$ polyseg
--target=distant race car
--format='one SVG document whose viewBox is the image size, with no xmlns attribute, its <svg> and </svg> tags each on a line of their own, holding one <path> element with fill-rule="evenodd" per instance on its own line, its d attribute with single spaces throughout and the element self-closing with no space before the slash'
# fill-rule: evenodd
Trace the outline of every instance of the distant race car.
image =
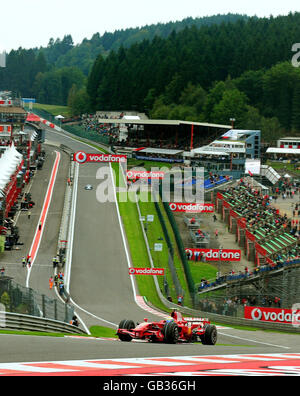
<svg viewBox="0 0 300 396">
<path fill-rule="evenodd" d="M 122 341 L 130 342 L 133 339 L 145 340 L 155 342 L 162 342 L 172 344 L 179 342 L 195 342 L 200 341 L 205 345 L 215 345 L 217 340 L 217 331 L 216 326 L 210 324 L 210 320 L 203 318 L 183 318 L 180 312 L 173 311 L 170 319 L 164 320 L 157 322 L 149 322 L 144 318 L 144 322 L 136 325 L 132 320 L 122 320 L 119 325 L 117 332 L 118 337 Z"/>
<path fill-rule="evenodd" d="M 90 184 L 88 184 L 84 187 L 86 191 L 87 190 L 92 190 L 93 188 L 94 187 Z"/>
</svg>

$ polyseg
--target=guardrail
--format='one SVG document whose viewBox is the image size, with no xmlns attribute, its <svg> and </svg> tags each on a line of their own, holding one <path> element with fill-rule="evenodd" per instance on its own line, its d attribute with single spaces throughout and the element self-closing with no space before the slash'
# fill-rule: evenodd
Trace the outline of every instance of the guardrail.
<svg viewBox="0 0 300 396">
<path fill-rule="evenodd" d="M 67 323 L 50 319 L 43 318 L 27 315 L 12 313 L 10 312 L 0 311 L 1 320 L 0 323 L 0 330 L 32 331 L 43 332 L 65 333 L 80 334 L 86 334 L 85 331 L 80 328 Z"/>
<path fill-rule="evenodd" d="M 168 307 L 170 310 L 177 309 L 181 312 L 184 317 L 208 318 L 211 322 L 219 324 L 223 324 L 229 326 L 236 326 L 251 327 L 264 330 L 280 331 L 294 333 L 300 333 L 300 326 L 292 325 L 284 323 L 278 323 L 239 318 L 200 311 L 189 308 L 185 306 L 180 306 L 176 304 L 170 302 L 162 296 L 160 294 L 160 297 L 166 307 Z M 159 310 L 151 304 L 152 303 L 147 302 L 148 305 L 157 310 Z"/>
</svg>

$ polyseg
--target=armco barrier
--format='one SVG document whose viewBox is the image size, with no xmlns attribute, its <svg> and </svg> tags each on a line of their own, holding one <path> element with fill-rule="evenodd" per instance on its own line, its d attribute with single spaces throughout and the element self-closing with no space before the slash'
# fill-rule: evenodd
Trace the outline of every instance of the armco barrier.
<svg viewBox="0 0 300 396">
<path fill-rule="evenodd" d="M 82 334 L 86 334 L 85 331 L 80 328 L 64 322 L 32 316 L 0 311 L 1 321 L 1 325 L 0 330 L 30 331 L 45 332 L 65 333 Z"/>
<path fill-rule="evenodd" d="M 187 259 L 186 254 L 180 233 L 177 226 L 173 213 L 169 207 L 169 203 L 164 200 L 162 189 L 160 183 L 159 191 L 163 204 L 170 223 L 173 230 L 178 249 L 183 266 L 188 285 L 189 291 L 192 298 L 194 299 L 195 287 L 194 281 L 191 274 Z"/>
<path fill-rule="evenodd" d="M 251 327 L 264 330 L 281 331 L 300 334 L 300 327 L 282 323 L 278 323 L 262 321 L 240 318 L 233 317 L 210 313 L 208 312 L 199 311 L 189 308 L 185 306 L 180 306 L 176 304 L 170 302 L 162 296 L 160 294 L 160 297 L 165 306 L 171 310 L 173 309 L 177 309 L 181 312 L 184 317 L 188 317 L 207 318 L 213 323 L 222 324 L 228 326 L 238 326 Z M 157 309 L 148 302 L 146 303 L 157 310 Z"/>
</svg>

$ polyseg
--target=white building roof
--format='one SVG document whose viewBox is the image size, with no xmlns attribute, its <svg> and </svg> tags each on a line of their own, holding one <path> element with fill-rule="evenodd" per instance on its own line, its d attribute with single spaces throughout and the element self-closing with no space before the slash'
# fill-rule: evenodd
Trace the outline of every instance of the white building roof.
<svg viewBox="0 0 300 396">
<path fill-rule="evenodd" d="M 270 147 L 272 148 L 268 148 L 266 152 L 268 153 L 281 154 L 300 154 L 300 149 L 284 148 L 280 148 L 274 147 L 276 148 Z"/>
<path fill-rule="evenodd" d="M 146 149 L 139 150 L 137 153 L 137 154 L 142 153 L 162 154 L 163 155 L 178 155 L 184 152 L 183 151 L 183 150 L 166 149 L 160 148 L 144 148 Z"/>
<path fill-rule="evenodd" d="M 10 180 L 10 178 L 14 173 L 17 167 L 21 163 L 23 156 L 18 152 L 13 144 L 12 145 L 6 148 L 6 149 L 0 158 L 0 189 L 4 189 L 7 184 Z"/>
</svg>

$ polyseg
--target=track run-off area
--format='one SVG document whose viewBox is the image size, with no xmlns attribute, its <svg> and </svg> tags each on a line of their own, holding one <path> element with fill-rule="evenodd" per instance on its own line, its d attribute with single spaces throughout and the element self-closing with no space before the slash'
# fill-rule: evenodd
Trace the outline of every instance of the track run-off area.
<svg viewBox="0 0 300 396">
<path fill-rule="evenodd" d="M 173 345 L 143 342 L 122 342 L 116 339 L 85 337 L 58 337 L 0 334 L 0 375 L 5 376 L 55 375 L 78 376 L 86 375 L 99 376 L 215 376 L 233 375 L 290 376 L 300 376 L 300 346 L 298 334 L 282 334 L 274 332 L 243 330 L 218 326 L 218 340 L 216 346 L 207 346 L 199 343 L 191 344 L 182 343 Z M 131 265 L 130 253 L 117 202 L 99 202 L 96 198 L 95 190 L 99 182 L 96 178 L 97 171 L 102 164 L 76 165 L 73 206 L 70 224 L 70 259 L 65 268 L 66 286 L 80 322 L 86 331 L 93 325 L 105 326 L 116 329 L 120 321 L 125 318 L 140 322 L 146 317 L 150 320 L 160 320 L 167 315 L 149 308 L 139 294 L 133 277 L 128 276 L 128 269 Z M 69 162 L 59 148 L 61 144 L 67 146 L 74 152 L 80 151 L 95 152 L 95 148 L 74 138 L 66 133 L 47 129 L 45 147 L 52 160 L 49 172 L 48 184 L 31 246 L 32 264 L 23 280 L 27 287 L 35 288 L 42 292 L 50 293 L 47 283 L 51 268 L 39 264 L 49 262 L 55 250 L 60 223 L 56 217 L 58 200 L 63 200 L 62 184 L 55 182 L 64 176 Z M 88 184 L 94 185 L 94 190 L 88 191 L 83 188 Z"/>
</svg>

